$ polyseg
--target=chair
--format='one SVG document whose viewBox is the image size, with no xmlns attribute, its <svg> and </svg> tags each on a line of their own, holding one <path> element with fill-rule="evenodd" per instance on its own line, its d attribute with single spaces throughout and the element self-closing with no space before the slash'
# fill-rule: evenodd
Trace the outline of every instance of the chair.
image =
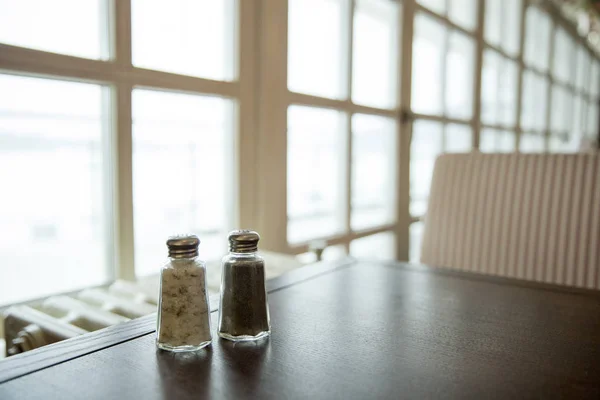
<svg viewBox="0 0 600 400">
<path fill-rule="evenodd" d="M 563 285 L 600 289 L 600 154 L 490 154 L 472 153 L 468 154 L 444 154 L 437 159 L 433 177 L 422 245 L 421 262 L 429 265 Z"/>
</svg>

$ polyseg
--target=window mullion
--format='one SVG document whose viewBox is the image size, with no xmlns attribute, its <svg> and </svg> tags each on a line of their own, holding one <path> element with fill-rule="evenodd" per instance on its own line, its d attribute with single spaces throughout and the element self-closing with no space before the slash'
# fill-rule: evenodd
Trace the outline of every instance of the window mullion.
<svg viewBox="0 0 600 400">
<path fill-rule="evenodd" d="M 113 215 L 113 223 L 115 227 L 116 265 L 116 276 L 121 279 L 135 280 L 134 245 L 133 200 L 132 157 L 132 85 L 125 79 L 115 80 L 116 92 L 113 96 L 113 119 L 115 151 L 116 157 L 113 161 L 113 186 L 116 209 Z M 111 55 L 114 59 L 119 71 L 128 72 L 131 68 L 131 0 L 115 0 L 112 4 L 111 23 L 112 28 Z"/>
<path fill-rule="evenodd" d="M 347 109 L 346 116 L 346 123 L 344 128 L 345 142 L 345 149 L 344 166 L 343 170 L 345 174 L 345 184 L 343 185 L 344 197 L 344 203 L 342 207 L 345 231 L 350 233 L 351 229 L 351 222 L 352 176 L 352 114 Z M 355 0 L 347 0 L 346 19 L 344 29 L 346 44 L 345 52 L 346 57 L 345 80 L 345 87 L 350 103 L 352 98 L 352 81 L 353 59 L 353 38 L 354 26 L 353 22 L 355 9 Z M 349 241 L 344 244 L 349 252 Z"/>
<path fill-rule="evenodd" d="M 526 29 L 526 17 L 528 4 L 527 1 L 522 1 L 521 13 L 520 30 L 521 34 L 520 39 L 518 57 L 518 66 L 517 89 L 517 101 L 515 119 L 515 131 L 517 140 L 516 147 L 518 149 L 522 129 L 521 126 L 521 119 L 523 103 L 523 83 L 524 61 L 525 35 Z"/>
<path fill-rule="evenodd" d="M 408 260 L 410 243 L 409 234 L 409 229 L 411 221 L 409 208 L 410 204 L 410 147 L 413 124 L 411 120 L 403 118 L 402 114 L 412 112 L 411 98 L 412 88 L 412 65 L 415 9 L 417 8 L 416 0 L 405 0 L 400 10 L 401 14 L 402 28 L 398 30 L 399 37 L 398 44 L 398 53 L 402 55 L 399 65 L 398 96 L 400 105 L 397 117 L 397 149 L 396 153 L 398 158 L 396 165 L 397 186 L 396 199 L 397 205 L 396 254 L 397 260 Z"/>
<path fill-rule="evenodd" d="M 483 54 L 485 46 L 484 38 L 485 26 L 485 14 L 486 4 L 485 0 L 478 0 L 477 27 L 475 33 L 476 37 L 476 49 L 474 70 L 473 101 L 473 117 L 471 122 L 472 132 L 472 143 L 473 149 L 479 149 L 480 145 L 481 125 L 481 100 L 482 80 L 483 58 Z"/>
</svg>

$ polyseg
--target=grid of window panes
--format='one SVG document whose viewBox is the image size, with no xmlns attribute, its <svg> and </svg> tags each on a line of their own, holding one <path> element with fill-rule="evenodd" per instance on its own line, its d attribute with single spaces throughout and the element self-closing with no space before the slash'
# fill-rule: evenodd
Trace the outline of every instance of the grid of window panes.
<svg viewBox="0 0 600 400">
<path fill-rule="evenodd" d="M 226 251 L 223 237 L 232 226 L 235 119 L 233 111 L 235 101 L 217 90 L 186 88 L 186 94 L 167 90 L 178 77 L 196 81 L 197 86 L 215 87 L 213 81 L 231 82 L 237 80 L 235 31 L 237 0 L 190 1 L 131 0 L 131 35 L 114 37 L 115 41 L 132 49 L 132 60 L 124 59 L 110 43 L 117 17 L 108 0 L 78 1 L 0 0 L 0 43 L 24 52 L 39 51 L 39 57 L 52 57 L 53 66 L 44 71 L 44 65 L 36 66 L 42 73 L 29 75 L 3 67 L 0 76 L 0 186 L 3 190 L 0 212 L 0 305 L 106 283 L 115 278 L 117 253 L 134 250 L 136 265 L 118 266 L 140 275 L 157 274 L 165 254 L 165 236 L 182 232 L 198 233 L 202 238 L 201 255 L 209 259 L 219 258 Z M 120 220 L 128 219 L 134 233 L 135 249 L 122 249 L 115 238 L 117 208 L 115 176 L 124 173 L 114 150 L 120 142 L 119 137 L 131 133 L 132 153 L 128 155 L 132 169 L 133 215 L 119 215 Z M 116 103 L 124 87 L 131 96 L 131 110 Z M 131 131 L 113 131 L 118 119 L 132 122 Z M 94 64 L 89 79 L 73 66 Z M 115 72 L 115 64 L 126 70 L 129 81 L 125 84 Z M 137 89 L 139 79 L 153 89 Z M 148 78 L 145 69 L 151 69 L 156 79 Z M 25 240 L 29 251 L 19 250 Z"/>
<path fill-rule="evenodd" d="M 326 108 L 311 103 L 310 98 L 301 104 L 290 104 L 287 113 L 287 239 L 291 248 L 316 239 L 343 238 L 345 251 L 355 256 L 395 258 L 395 236 L 392 230 L 396 220 L 396 162 L 397 122 L 388 112 L 397 106 L 398 96 L 399 43 L 400 13 L 398 2 L 359 0 L 352 2 L 341 0 L 289 0 L 288 7 L 288 91 L 339 101 L 339 106 Z M 346 105 L 348 101 L 356 105 L 369 107 L 369 112 L 351 111 Z M 362 237 L 361 233 L 388 226 L 391 230 Z M 351 56 L 348 51 L 350 38 L 352 43 Z"/>
<path fill-rule="evenodd" d="M 416 119 L 413 123 L 410 152 L 410 214 L 415 220 L 425 216 L 435 158 L 443 152 L 468 152 L 472 150 L 473 136 L 472 132 L 474 79 L 476 47 L 475 33 L 477 26 L 477 0 L 419 0 L 414 22 L 412 66 L 412 82 L 411 107 Z M 422 222 L 413 222 L 410 228 L 409 258 L 416 263 L 419 259 Z"/>
<path fill-rule="evenodd" d="M 485 0 L 484 29 L 484 47 L 482 56 L 481 89 L 480 97 L 481 109 L 480 119 L 482 128 L 479 133 L 479 150 L 483 152 L 512 152 L 516 150 L 517 136 L 517 117 L 519 65 L 518 60 L 521 53 L 521 23 L 523 0 Z"/>
<path fill-rule="evenodd" d="M 554 22 L 548 13 L 538 6 L 529 5 L 526 10 L 526 31 L 523 57 L 525 68 L 522 72 L 523 85 L 522 90 L 521 132 L 518 149 L 522 152 L 574 152 L 585 146 L 586 141 L 596 140 L 598 133 L 598 76 L 600 72 L 597 60 L 582 43 L 559 24 Z"/>
</svg>

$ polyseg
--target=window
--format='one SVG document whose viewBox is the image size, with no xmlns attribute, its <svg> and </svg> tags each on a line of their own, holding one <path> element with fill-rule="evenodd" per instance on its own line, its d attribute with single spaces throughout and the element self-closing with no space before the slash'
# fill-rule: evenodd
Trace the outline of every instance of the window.
<svg viewBox="0 0 600 400">
<path fill-rule="evenodd" d="M 340 0 L 289 0 L 288 43 L 288 87 L 290 91 L 324 97 L 339 99 L 344 98 L 347 94 L 344 77 L 347 72 L 343 49 L 344 32 L 343 19 L 347 2 Z"/>
<path fill-rule="evenodd" d="M 165 232 L 186 232 L 198 234 L 202 242 L 199 250 L 202 257 L 210 260 L 219 259 L 227 250 L 227 242 L 223 239 L 234 226 L 230 213 L 234 208 L 232 172 L 234 148 L 233 143 L 233 106 L 232 101 L 220 98 L 160 91 L 135 89 L 133 93 L 132 103 L 133 127 L 133 185 L 136 274 L 141 275 L 157 273 L 157 262 L 164 258 Z"/>
<path fill-rule="evenodd" d="M 144 1 L 118 2 L 104 0 L 0 1 L 0 78 L 0 186 L 4 188 L 0 210 L 0 256 L 10 264 L 10 271 L 0 266 L 0 305 L 111 282 L 116 279 L 157 273 L 166 254 L 164 242 L 169 235 L 187 231 L 201 234 L 201 254 L 208 259 L 219 258 L 226 249 L 225 233 L 239 223 L 236 198 L 238 118 L 247 120 L 249 111 L 239 108 L 238 71 L 237 1 Z M 25 239 L 32 250 L 23 255 L 14 239 L 18 237 L 20 247 Z M 119 28 L 132 24 L 131 36 Z M 132 55 L 122 49 L 132 48 Z"/>
<path fill-rule="evenodd" d="M 395 258 L 396 236 L 391 230 L 397 226 L 397 143 L 398 129 L 395 109 L 398 105 L 400 10 L 397 3 L 384 0 L 373 1 L 317 0 L 290 0 L 288 4 L 287 93 L 280 98 L 286 103 L 287 139 L 286 143 L 287 161 L 287 199 L 286 203 L 288 252 L 304 252 L 309 242 L 315 239 L 324 239 L 342 246 L 354 256 L 370 256 L 371 247 L 381 247 L 389 259 Z"/>
<path fill-rule="evenodd" d="M 341 112 L 326 109 L 300 106 L 291 106 L 288 110 L 288 205 L 288 218 L 287 233 L 289 243 L 296 243 L 315 238 L 331 236 L 344 231 L 344 209 L 338 206 L 343 203 L 342 196 L 344 192 L 344 165 L 343 153 L 337 150 L 344 147 L 345 117 Z"/>
<path fill-rule="evenodd" d="M 489 153 L 576 151 L 583 140 L 599 139 L 600 61 L 587 40 L 575 36 L 569 22 L 541 3 L 518 0 L 418 0 L 407 7 L 404 1 L 376 0 L 87 0 L 0 0 L 0 187 L 6 188 L 0 198 L 0 256 L 27 273 L 5 279 L 7 268 L 0 267 L 0 305 L 123 278 L 155 274 L 165 254 L 164 240 L 173 233 L 194 232 L 201 237 L 200 255 L 208 260 L 220 258 L 226 250 L 226 231 L 235 228 L 252 228 L 261 232 L 261 249 L 297 255 L 307 254 L 315 240 L 328 242 L 323 258 L 357 257 L 418 260 L 434 165 L 439 154 L 478 151 Z M 28 238 L 34 251 L 22 257 L 15 245 L 15 237 Z M 52 280 L 58 270 L 72 280 Z M 28 274 L 40 277 L 32 283 L 21 277 Z"/>
<path fill-rule="evenodd" d="M 108 60 L 108 21 L 104 17 L 108 14 L 109 0 L 56 0 L 52 1 L 36 0 L 0 0 L 0 43 L 86 58 Z"/>
<path fill-rule="evenodd" d="M 0 305 L 21 301 L 31 298 L 105 283 L 112 277 L 111 264 L 105 249 L 111 243 L 110 205 L 107 201 L 108 166 L 105 149 L 110 146 L 110 121 L 107 113 L 106 88 L 100 85 L 59 81 L 2 74 L 0 78 L 0 126 L 0 186 L 3 190 L 0 211 L 0 256 L 3 260 L 0 283 Z"/>
<path fill-rule="evenodd" d="M 138 67 L 195 76 L 217 80 L 233 81 L 235 73 L 234 18 L 235 0 L 196 1 L 192 0 L 177 0 L 166 2 L 162 0 L 132 0 L 132 60 L 134 65 Z"/>
</svg>

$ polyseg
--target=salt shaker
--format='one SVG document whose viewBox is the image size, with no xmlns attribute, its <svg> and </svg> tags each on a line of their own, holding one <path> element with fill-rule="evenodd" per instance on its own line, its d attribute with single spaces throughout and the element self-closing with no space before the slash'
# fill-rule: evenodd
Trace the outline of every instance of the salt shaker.
<svg viewBox="0 0 600 400">
<path fill-rule="evenodd" d="M 210 325 L 210 309 L 206 283 L 206 265 L 198 256 L 198 248 L 200 241 L 196 235 L 180 235 L 170 237 L 167 241 L 169 260 L 161 269 L 160 294 L 158 309 L 157 334 L 157 345 L 160 349 L 177 352 L 198 350 L 210 344 L 212 339 Z"/>
<path fill-rule="evenodd" d="M 257 232 L 245 230 L 238 230 L 230 233 L 228 238 L 231 252 L 223 258 L 222 265 L 221 298 L 219 314 L 219 326 L 218 333 L 220 337 L 233 341 L 256 340 L 268 336 L 270 332 L 270 324 L 265 281 L 265 272 L 264 259 L 257 254 L 257 248 L 260 237 Z"/>
</svg>

